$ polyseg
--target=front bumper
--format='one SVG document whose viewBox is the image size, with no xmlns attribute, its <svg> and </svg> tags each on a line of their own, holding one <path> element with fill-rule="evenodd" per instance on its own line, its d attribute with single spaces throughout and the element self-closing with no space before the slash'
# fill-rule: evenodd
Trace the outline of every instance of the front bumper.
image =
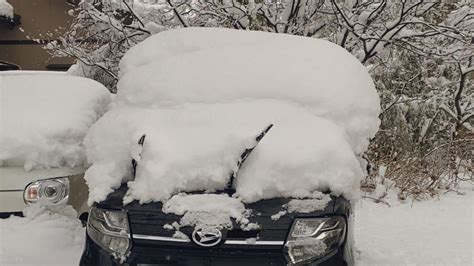
<svg viewBox="0 0 474 266">
<path fill-rule="evenodd" d="M 239 265 L 258 266 L 271 265 L 275 266 L 288 265 L 283 255 L 283 246 L 264 246 L 256 248 L 229 245 L 221 246 L 217 248 L 209 249 L 197 247 L 158 244 L 157 241 L 141 240 L 133 241 L 133 245 L 130 255 L 122 265 L 106 251 L 100 247 L 87 236 L 85 248 L 80 261 L 80 265 L 102 265 L 106 266 L 125 265 L 183 265 L 202 266 L 218 265 L 235 266 Z M 343 255 L 343 246 L 340 249 L 319 260 L 307 265 L 340 266 L 348 265 L 344 262 Z"/>
<path fill-rule="evenodd" d="M 0 189 L 0 218 L 6 218 L 10 216 L 10 214 L 18 214 L 22 213 L 22 211 L 26 206 L 26 205 L 23 199 L 23 190 L 12 190 L 4 191 L 6 190 L 1 191 Z"/>
</svg>

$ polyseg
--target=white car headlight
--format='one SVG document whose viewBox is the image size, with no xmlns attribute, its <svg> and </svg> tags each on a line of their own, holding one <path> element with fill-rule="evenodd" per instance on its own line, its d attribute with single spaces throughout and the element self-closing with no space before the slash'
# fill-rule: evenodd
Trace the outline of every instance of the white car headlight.
<svg viewBox="0 0 474 266">
<path fill-rule="evenodd" d="M 294 264 L 307 262 L 323 257 L 338 248 L 343 243 L 346 230 L 346 221 L 344 217 L 340 216 L 333 216 L 335 217 L 313 218 L 299 218 L 295 219 L 287 239 L 285 246 L 285 255 L 290 264 Z"/>
<path fill-rule="evenodd" d="M 24 199 L 25 203 L 29 204 L 38 203 L 44 206 L 51 206 L 65 204 L 67 203 L 69 195 L 69 182 L 68 178 L 55 178 L 53 179 L 49 179 L 39 180 L 31 183 L 26 186 L 24 190 Z"/>
<path fill-rule="evenodd" d="M 87 225 L 87 232 L 90 238 L 96 243 L 110 253 L 117 259 L 124 261 L 129 252 L 131 247 L 130 234 L 127 213 L 124 211 L 112 211 L 93 207 L 90 212 Z"/>
</svg>

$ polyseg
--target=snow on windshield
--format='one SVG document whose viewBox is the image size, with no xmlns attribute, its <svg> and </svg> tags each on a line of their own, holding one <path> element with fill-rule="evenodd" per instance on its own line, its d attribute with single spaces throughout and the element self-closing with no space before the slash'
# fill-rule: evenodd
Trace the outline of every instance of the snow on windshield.
<svg viewBox="0 0 474 266">
<path fill-rule="evenodd" d="M 41 73 L 43 74 L 22 74 L 18 72 L 11 75 L 7 73 L 0 74 L 0 161 L 0 165 L 23 165 L 27 171 L 33 168 L 44 168 L 66 166 L 74 167 L 85 163 L 85 150 L 82 143 L 89 127 L 106 111 L 111 99 L 108 90 L 100 84 L 92 80 L 64 75 Z"/>
<path fill-rule="evenodd" d="M 358 157 L 367 147 L 369 138 L 374 135 L 378 127 L 379 101 L 372 80 L 363 66 L 345 50 L 326 41 L 286 35 L 223 29 L 190 28 L 163 32 L 151 37 L 130 50 L 121 61 L 121 73 L 115 107 L 92 127 L 85 140 L 92 167 L 85 173 L 90 190 L 89 203 L 103 201 L 111 191 L 127 181 L 129 189 L 123 202 L 138 200 L 142 203 L 167 200 L 176 193 L 203 190 L 213 191 L 225 188 L 242 152 L 255 142 L 255 137 L 270 124 L 275 124 L 248 158 L 236 178 L 236 197 L 246 203 L 274 197 L 313 198 L 316 191 L 330 191 L 336 195 L 343 195 L 350 199 L 358 196 L 358 184 L 364 173 Z M 131 166 L 132 157 L 138 161 L 136 178 L 132 181 Z M 142 150 L 137 143 L 141 135 L 147 135 Z"/>
</svg>

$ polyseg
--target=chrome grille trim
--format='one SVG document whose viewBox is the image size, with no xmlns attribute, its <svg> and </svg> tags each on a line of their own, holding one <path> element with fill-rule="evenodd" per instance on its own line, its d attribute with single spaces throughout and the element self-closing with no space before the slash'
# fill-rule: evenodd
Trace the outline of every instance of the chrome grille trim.
<svg viewBox="0 0 474 266">
<path fill-rule="evenodd" d="M 245 240 L 231 240 L 227 239 L 229 240 L 225 240 L 224 245 L 259 245 L 278 246 L 282 246 L 284 245 L 284 241 L 260 241 L 258 240 L 254 242 L 248 242 Z M 188 239 L 182 239 L 170 237 L 154 236 L 148 235 L 134 234 L 131 236 L 135 239 L 150 240 L 155 241 L 172 242 L 189 243 L 192 242 Z"/>
<path fill-rule="evenodd" d="M 191 241 L 188 239 L 182 239 L 170 237 L 152 236 L 148 235 L 134 234 L 131 236 L 135 239 L 151 240 L 158 241 L 175 242 L 188 243 Z"/>
<path fill-rule="evenodd" d="M 282 246 L 284 243 L 284 241 L 260 241 L 258 240 L 254 242 L 248 242 L 245 240 L 226 240 L 224 244 L 229 245 L 273 245 Z"/>
</svg>

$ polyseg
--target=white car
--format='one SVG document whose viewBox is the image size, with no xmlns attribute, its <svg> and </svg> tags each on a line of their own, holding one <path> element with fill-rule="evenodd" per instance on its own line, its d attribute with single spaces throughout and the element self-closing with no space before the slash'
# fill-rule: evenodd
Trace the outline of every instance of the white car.
<svg viewBox="0 0 474 266">
<path fill-rule="evenodd" d="M 21 215 L 24 208 L 29 204 L 40 204 L 44 206 L 71 204 L 80 214 L 87 211 L 86 201 L 88 192 L 83 176 L 87 166 L 83 139 L 89 128 L 107 109 L 110 102 L 111 96 L 107 89 L 98 82 L 88 79 L 60 73 L 39 71 L 9 71 L 0 73 L 0 218 L 8 217 L 12 214 Z"/>
</svg>

